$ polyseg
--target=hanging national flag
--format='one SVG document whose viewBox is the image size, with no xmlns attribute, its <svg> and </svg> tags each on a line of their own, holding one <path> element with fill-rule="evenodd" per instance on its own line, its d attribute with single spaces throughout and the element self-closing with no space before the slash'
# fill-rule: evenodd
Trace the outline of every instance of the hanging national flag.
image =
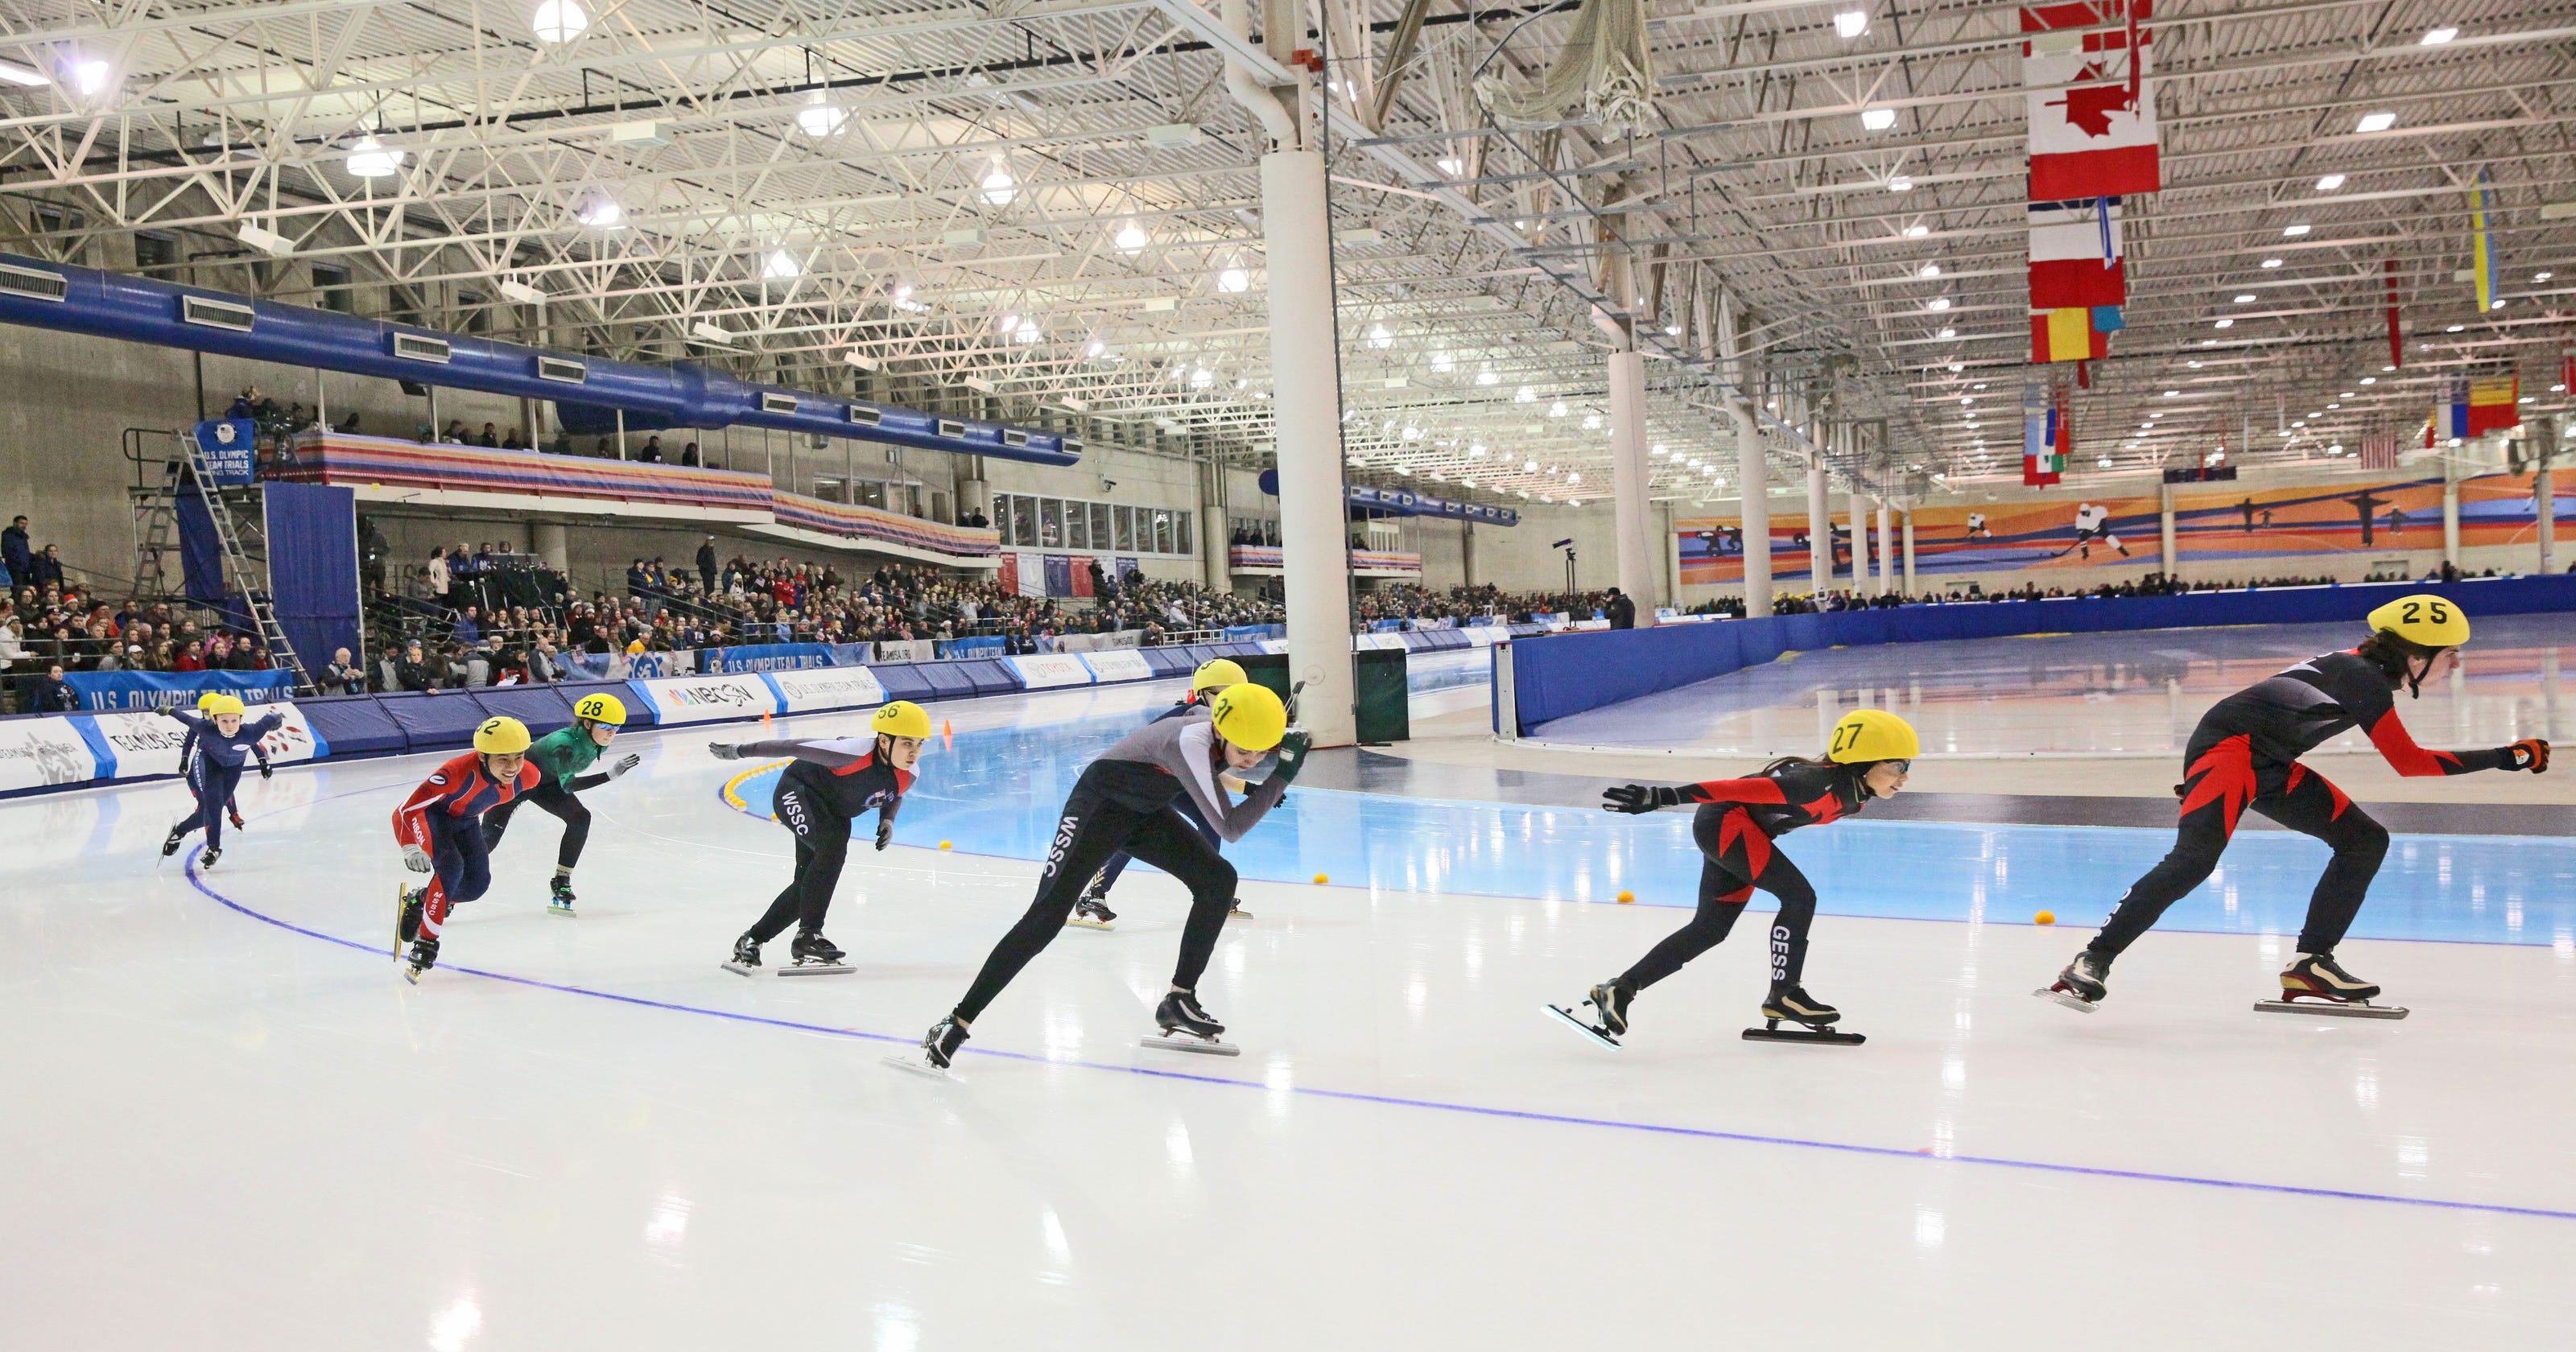
<svg viewBox="0 0 2576 1352">
<path fill-rule="evenodd" d="M 2116 306 L 2125 304 L 2125 270 L 2118 198 L 2076 202 L 2039 202 L 2030 207 L 2029 273 L 2030 309 L 2042 310 L 2072 307 Z"/>
<path fill-rule="evenodd" d="M 2076 3 L 2025 6 L 2021 12 L 2024 43 L 2024 76 L 2029 127 L 2030 200 L 2046 202 L 2152 192 L 2160 188 L 2157 127 L 2152 88 L 2145 80 L 2149 41 L 2137 24 L 2151 15 L 2150 0 L 2080 0 Z M 2114 31 L 2057 32 L 2109 28 Z"/>
<path fill-rule="evenodd" d="M 2361 444 L 2359 462 L 2363 469 L 2396 470 L 2399 466 L 2399 445 L 2396 436 L 2375 434 L 2363 437 Z"/>
<path fill-rule="evenodd" d="M 2445 439 L 2469 437 L 2468 388 L 2465 378 L 2456 378 L 2448 382 L 2434 404 L 2428 424 L 2424 445 L 2429 449 Z"/>
<path fill-rule="evenodd" d="M 2048 392 L 2043 386 L 2033 384 L 2025 387 L 2023 407 L 2024 417 L 2024 486 L 2039 487 L 2055 483 L 2063 465 L 2057 449 L 2059 415 L 2051 405 Z"/>
<path fill-rule="evenodd" d="M 2510 429 L 2521 423 L 2518 402 L 2518 375 L 2477 377 L 2469 380 L 2466 416 L 2467 435 L 2474 436 Z"/>
<path fill-rule="evenodd" d="M 2482 168 L 2470 187 L 2473 276 L 2477 310 L 2483 315 L 2493 308 L 2492 279 L 2489 235 L 2487 225 L 2487 210 L 2490 195 L 2488 175 Z"/>
<path fill-rule="evenodd" d="M 2030 317 L 2032 338 L 2032 361 L 2040 364 L 2101 359 L 2107 357 L 2108 332 L 2096 326 L 2096 310 L 2090 307 L 2061 307 L 2033 313 Z"/>
<path fill-rule="evenodd" d="M 2397 262 L 2394 258 L 2383 260 L 2383 272 L 2385 283 L 2385 316 L 2389 356 L 2389 369 L 2393 371 L 2402 367 L 2402 346 L 2397 275 Z"/>
</svg>

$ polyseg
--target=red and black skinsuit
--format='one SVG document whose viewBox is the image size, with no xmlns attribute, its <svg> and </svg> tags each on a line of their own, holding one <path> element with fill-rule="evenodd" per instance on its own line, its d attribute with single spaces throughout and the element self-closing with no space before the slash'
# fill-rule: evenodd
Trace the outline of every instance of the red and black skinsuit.
<svg viewBox="0 0 2576 1352">
<path fill-rule="evenodd" d="M 1633 993 L 1669 976 L 1727 936 L 1756 887 L 1773 895 L 1780 905 L 1770 936 L 1772 982 L 1798 984 L 1817 898 L 1809 881 L 1773 843 L 1775 838 L 1799 827 L 1824 824 L 1860 812 L 1871 795 L 1862 780 L 1867 766 L 1794 760 L 1777 763 L 1751 778 L 1703 782 L 1678 789 L 1680 801 L 1700 803 L 1691 830 L 1704 856 L 1696 916 L 1686 926 L 1660 942 L 1617 980 Z"/>
<path fill-rule="evenodd" d="M 2330 954 L 2348 929 L 2388 848 L 2388 832 L 2340 790 L 2296 758 L 2347 729 L 2361 727 L 2388 762 L 2405 777 L 2456 775 L 2480 770 L 2519 768 L 2514 748 L 2452 752 L 2427 750 L 2417 745 L 2394 712 L 2395 674 L 2357 649 L 2314 657 L 2222 700 L 2203 715 L 2188 745 L 2177 839 L 2171 853 L 2132 886 L 2087 949 L 2108 963 L 2148 929 L 2170 905 L 2209 877 L 2246 807 L 2330 845 L 2334 855 L 2314 890 L 2297 952 Z"/>
<path fill-rule="evenodd" d="M 845 739 L 780 740 L 745 743 L 735 749 L 738 757 L 794 757 L 773 790 L 773 816 L 795 836 L 795 871 L 792 879 L 748 933 L 755 943 L 768 943 L 794 922 L 804 934 L 818 933 L 827 915 L 851 841 L 853 819 L 874 808 L 878 815 L 875 844 L 882 851 L 892 839 L 892 823 L 915 774 L 877 759 L 878 737 L 874 733 Z"/>
</svg>

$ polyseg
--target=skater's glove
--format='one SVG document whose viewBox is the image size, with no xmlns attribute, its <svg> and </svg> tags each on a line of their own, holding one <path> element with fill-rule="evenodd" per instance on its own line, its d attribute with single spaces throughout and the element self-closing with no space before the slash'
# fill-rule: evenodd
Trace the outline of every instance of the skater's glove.
<svg viewBox="0 0 2576 1352">
<path fill-rule="evenodd" d="M 1662 807 L 1677 806 L 1681 801 L 1678 790 L 1669 786 L 1630 784 L 1609 787 L 1603 793 L 1605 810 L 1621 813 L 1640 814 L 1652 812 Z"/>
<path fill-rule="evenodd" d="M 154 711 L 175 721 L 184 721 L 178 709 L 173 706 L 160 706 Z"/>
<path fill-rule="evenodd" d="M 417 845 L 405 845 L 403 849 L 405 866 L 411 872 L 425 874 L 434 871 L 429 853 Z"/>
<path fill-rule="evenodd" d="M 614 780 L 640 766 L 641 754 L 630 754 L 609 765 L 606 773 L 609 779 Z"/>
<path fill-rule="evenodd" d="M 890 822 L 880 820 L 876 827 L 874 841 L 876 850 L 883 851 L 889 846 L 893 838 L 893 829 Z"/>
<path fill-rule="evenodd" d="M 2526 770 L 2536 774 L 2546 772 L 2550 761 L 2550 743 L 2544 739 L 2527 738 L 2500 749 L 2509 759 L 2509 769 Z"/>
<path fill-rule="evenodd" d="M 273 777 L 273 770 L 270 764 L 264 761 L 257 764 L 260 776 L 264 781 Z M 2545 764 L 2545 748 L 2543 755 Z"/>
<path fill-rule="evenodd" d="M 1285 786 L 1293 783 L 1306 760 L 1311 743 L 1311 735 L 1303 729 L 1291 729 L 1283 737 L 1276 749 L 1277 765 L 1270 778 Z"/>
<path fill-rule="evenodd" d="M 708 746 L 709 752 L 715 759 L 728 761 L 737 759 L 741 756 L 738 748 L 731 744 L 711 742 Z"/>
</svg>

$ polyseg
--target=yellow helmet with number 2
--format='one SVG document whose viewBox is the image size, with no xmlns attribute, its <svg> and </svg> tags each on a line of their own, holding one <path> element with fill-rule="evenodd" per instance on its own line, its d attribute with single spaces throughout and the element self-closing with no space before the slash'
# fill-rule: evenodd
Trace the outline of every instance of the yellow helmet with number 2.
<svg viewBox="0 0 2576 1352">
<path fill-rule="evenodd" d="M 1190 688 L 1193 693 L 1225 688 L 1246 682 L 1250 677 L 1238 663 L 1226 658 L 1216 658 L 1208 661 L 1197 668 L 1193 675 Z"/>
<path fill-rule="evenodd" d="M 237 696 L 228 693 L 216 692 L 201 699 L 200 708 L 208 716 L 233 715 L 243 715 L 247 712 L 244 702 Z"/>
<path fill-rule="evenodd" d="M 2390 633 L 2423 649 L 2439 649 L 2463 646 L 2470 638 L 2470 624 L 2456 603 L 2435 594 L 2415 594 L 2395 599 L 2369 612 L 2367 622 L 2374 633 Z"/>
<path fill-rule="evenodd" d="M 926 711 L 911 701 L 896 700 L 888 703 L 877 710 L 872 717 L 871 726 L 874 733 L 904 738 L 927 739 L 932 733 L 932 726 Z"/>
<path fill-rule="evenodd" d="M 1285 734 L 1288 720 L 1285 707 L 1277 694 L 1266 687 L 1246 681 L 1227 688 L 1217 694 L 1210 703 L 1215 731 L 1230 743 L 1247 751 L 1266 752 L 1278 746 Z"/>
<path fill-rule="evenodd" d="M 628 718 L 621 700 L 611 694 L 593 693 L 582 698 L 574 705 L 575 718 L 622 727 Z"/>
<path fill-rule="evenodd" d="M 1848 764 L 1893 760 L 1910 761 L 1920 753 L 1918 736 L 1904 719 L 1888 711 L 1876 709 L 1858 709 L 1840 717 L 1833 729 L 1828 754 L 1833 762 Z"/>
<path fill-rule="evenodd" d="M 473 737 L 473 745 L 476 752 L 487 755 L 524 754 L 531 744 L 531 736 L 525 724 L 514 718 L 495 715 L 478 726 Z"/>
</svg>

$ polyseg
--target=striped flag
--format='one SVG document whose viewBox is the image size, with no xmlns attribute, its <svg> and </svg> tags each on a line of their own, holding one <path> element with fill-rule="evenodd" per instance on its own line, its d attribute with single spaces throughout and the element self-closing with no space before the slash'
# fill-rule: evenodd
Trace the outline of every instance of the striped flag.
<svg viewBox="0 0 2576 1352">
<path fill-rule="evenodd" d="M 2025 387 L 2023 411 L 2025 422 L 2024 486 L 2046 486 L 2059 482 L 2064 468 L 2064 450 L 2068 429 L 2062 411 L 2052 405 L 2049 392 L 2044 386 L 2033 384 Z"/>
<path fill-rule="evenodd" d="M 2361 442 L 2359 462 L 2363 469 L 2395 470 L 2399 467 L 2399 439 L 2393 435 L 2373 434 L 2364 437 Z"/>
<path fill-rule="evenodd" d="M 2033 311 L 2125 305 L 2125 270 L 2119 201 L 2111 198 L 2079 202 L 2037 202 L 2030 205 L 2029 271 L 2030 307 Z"/>
</svg>

